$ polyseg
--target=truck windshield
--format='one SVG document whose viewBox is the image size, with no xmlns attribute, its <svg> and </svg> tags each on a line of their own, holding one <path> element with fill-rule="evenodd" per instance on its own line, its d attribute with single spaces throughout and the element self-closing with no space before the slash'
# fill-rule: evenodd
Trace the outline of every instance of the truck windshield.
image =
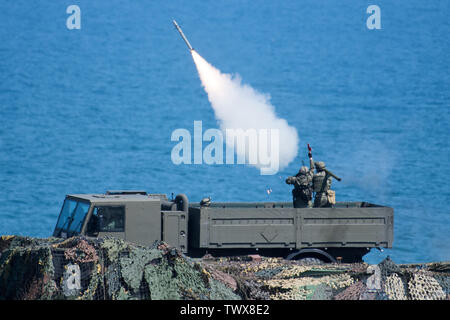
<svg viewBox="0 0 450 320">
<path fill-rule="evenodd" d="M 89 210 L 90 204 L 82 202 L 71 199 L 66 199 L 60 214 L 55 230 L 55 236 L 60 236 L 60 231 L 64 231 L 68 232 L 72 234 L 80 233 L 85 217 Z"/>
</svg>

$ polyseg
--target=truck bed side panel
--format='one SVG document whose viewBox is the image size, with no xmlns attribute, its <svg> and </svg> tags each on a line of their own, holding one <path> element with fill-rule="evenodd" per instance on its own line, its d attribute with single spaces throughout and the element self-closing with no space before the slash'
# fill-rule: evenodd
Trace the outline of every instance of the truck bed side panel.
<svg viewBox="0 0 450 320">
<path fill-rule="evenodd" d="M 240 207 L 227 207 L 190 208 L 190 246 L 197 248 L 282 248 L 329 247 L 392 247 L 393 235 L 393 208 L 378 206 L 369 207 L 329 208 L 313 208 L 301 209 L 289 208 Z"/>
<path fill-rule="evenodd" d="M 201 209 L 200 220 L 200 247 L 219 248 L 251 248 L 255 247 L 262 248 L 295 247 L 296 239 L 296 219 L 295 209 L 283 208 L 208 208 L 206 209 Z"/>
<path fill-rule="evenodd" d="M 299 210 L 299 226 L 300 228 L 297 247 L 381 247 L 392 247 L 393 233 L 392 227 L 393 223 L 393 209 L 386 207 L 375 207 L 371 208 L 316 208 L 304 210 Z"/>
</svg>

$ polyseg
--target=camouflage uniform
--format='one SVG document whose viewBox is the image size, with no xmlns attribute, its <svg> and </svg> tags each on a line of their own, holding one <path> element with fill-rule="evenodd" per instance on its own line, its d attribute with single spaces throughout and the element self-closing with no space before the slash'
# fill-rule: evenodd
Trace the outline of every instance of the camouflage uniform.
<svg viewBox="0 0 450 320">
<path fill-rule="evenodd" d="M 312 184 L 314 172 L 314 167 L 313 162 L 311 157 L 310 160 L 310 170 L 306 166 L 302 166 L 296 176 L 291 176 L 286 179 L 286 183 L 294 185 L 294 189 L 292 191 L 294 208 L 304 208 L 312 206 Z"/>
<path fill-rule="evenodd" d="M 328 193 L 331 187 L 331 183 L 332 181 L 331 176 L 327 172 L 323 170 L 325 167 L 325 162 L 315 162 L 316 171 L 313 177 L 313 191 L 316 192 L 314 203 L 314 207 L 331 207 L 331 203 L 329 202 Z"/>
</svg>

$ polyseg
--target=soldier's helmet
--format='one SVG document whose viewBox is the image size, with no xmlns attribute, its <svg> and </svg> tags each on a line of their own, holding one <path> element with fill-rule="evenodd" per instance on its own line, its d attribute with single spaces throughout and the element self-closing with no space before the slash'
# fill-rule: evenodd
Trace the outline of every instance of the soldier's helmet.
<svg viewBox="0 0 450 320">
<path fill-rule="evenodd" d="M 316 169 L 319 171 L 323 170 L 326 167 L 324 162 L 320 161 L 319 162 L 315 162 L 314 164 Z"/>
<path fill-rule="evenodd" d="M 302 166 L 299 171 L 299 174 L 306 174 L 308 171 L 308 167 L 304 166 Z"/>
<path fill-rule="evenodd" d="M 200 202 L 200 206 L 205 207 L 209 207 L 211 203 L 211 198 L 209 197 L 207 198 L 203 198 Z"/>
</svg>

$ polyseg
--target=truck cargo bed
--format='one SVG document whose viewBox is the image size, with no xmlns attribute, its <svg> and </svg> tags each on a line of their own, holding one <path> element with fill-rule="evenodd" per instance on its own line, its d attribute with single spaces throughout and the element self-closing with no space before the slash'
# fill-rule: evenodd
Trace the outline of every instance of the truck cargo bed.
<svg viewBox="0 0 450 320">
<path fill-rule="evenodd" d="M 339 202 L 332 208 L 293 208 L 292 202 L 253 202 L 241 203 L 213 203 L 208 207 L 201 207 L 192 203 L 189 209 L 189 232 L 190 244 L 192 248 L 280 248 L 363 247 L 392 247 L 393 235 L 393 209 L 364 202 Z"/>
</svg>

